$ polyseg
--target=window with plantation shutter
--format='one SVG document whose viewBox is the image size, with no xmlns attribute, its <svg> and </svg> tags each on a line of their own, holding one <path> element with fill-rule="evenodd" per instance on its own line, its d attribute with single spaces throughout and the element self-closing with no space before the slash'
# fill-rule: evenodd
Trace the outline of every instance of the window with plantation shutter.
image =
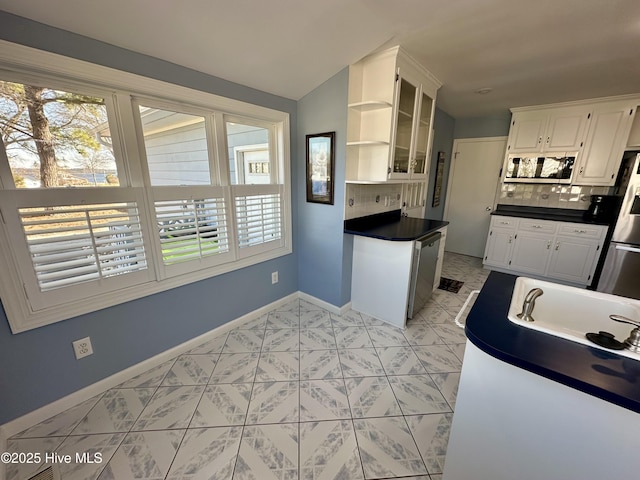
<svg viewBox="0 0 640 480">
<path fill-rule="evenodd" d="M 40 290 L 47 291 L 146 269 L 147 266 L 137 206 L 135 203 L 76 206 L 20 208 L 19 213 L 32 262 Z"/>
<path fill-rule="evenodd" d="M 282 212 L 282 196 L 278 185 L 265 187 L 235 187 L 234 199 L 237 225 L 239 256 L 251 255 L 281 245 L 283 237 Z"/>
<path fill-rule="evenodd" d="M 198 199 L 196 200 L 172 201 L 155 201 L 155 209 L 163 261 L 165 265 L 169 265 L 195 259 L 202 259 L 209 256 L 222 254 L 229 251 L 228 238 L 223 199 Z"/>
<path fill-rule="evenodd" d="M 57 56 L 0 40 L 0 275 L 0 298 L 14 334 L 291 254 L 290 142 L 288 113 Z"/>
<path fill-rule="evenodd" d="M 165 275 L 169 276 L 182 273 L 195 268 L 204 268 L 233 260 L 230 248 L 228 206 L 223 187 L 195 187 L 191 188 L 179 187 L 153 188 L 155 219 L 155 224 Z"/>
<path fill-rule="evenodd" d="M 142 225 L 140 207 L 143 193 L 137 189 L 107 189 L 93 189 L 90 194 L 86 189 L 47 189 L 32 193 L 26 190 L 15 191 L 9 200 L 4 191 L 0 199 L 4 205 L 12 204 L 13 208 L 6 210 L 5 220 L 19 228 L 12 229 L 16 258 L 23 275 L 24 287 L 29 298 L 32 309 L 37 310 L 142 283 L 149 280 L 149 262 Z M 87 198 L 93 198 L 95 203 L 90 203 Z"/>
</svg>

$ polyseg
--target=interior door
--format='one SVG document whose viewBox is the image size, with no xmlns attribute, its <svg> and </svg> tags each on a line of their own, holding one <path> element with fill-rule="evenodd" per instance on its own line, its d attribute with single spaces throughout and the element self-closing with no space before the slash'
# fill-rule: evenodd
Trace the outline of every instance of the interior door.
<svg viewBox="0 0 640 480">
<path fill-rule="evenodd" d="M 454 141 L 452 163 L 449 176 L 444 217 L 450 222 L 445 249 L 452 252 L 483 258 L 490 221 L 490 214 L 493 208 L 495 196 L 506 147 L 507 137 L 490 137 L 488 138 L 460 139 Z"/>
</svg>

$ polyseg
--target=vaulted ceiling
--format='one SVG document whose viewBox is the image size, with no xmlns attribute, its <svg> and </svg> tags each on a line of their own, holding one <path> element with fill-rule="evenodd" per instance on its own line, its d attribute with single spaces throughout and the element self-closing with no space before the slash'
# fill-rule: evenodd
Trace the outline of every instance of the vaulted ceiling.
<svg viewBox="0 0 640 480">
<path fill-rule="evenodd" d="M 345 67 L 377 49 L 400 44 L 444 84 L 438 95 L 438 106 L 455 118 L 501 114 L 513 107 L 640 92 L 640 0 L 316 0 L 185 0 L 111 0 L 104 2 L 89 2 L 85 0 L 0 0 L 0 9 L 40 22 L 288 98 L 297 100 Z M 474 92 L 483 88 L 492 88 L 491 92 L 482 96 Z"/>
</svg>

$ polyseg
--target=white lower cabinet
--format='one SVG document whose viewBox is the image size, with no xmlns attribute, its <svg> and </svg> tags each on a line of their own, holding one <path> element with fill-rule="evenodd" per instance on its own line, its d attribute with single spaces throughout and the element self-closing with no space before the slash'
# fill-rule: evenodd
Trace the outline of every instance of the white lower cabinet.
<svg viewBox="0 0 640 480">
<path fill-rule="evenodd" d="M 507 268 L 509 266 L 515 234 L 515 229 L 496 227 L 492 227 L 490 230 L 485 252 L 484 263 L 488 265 Z"/>
<path fill-rule="evenodd" d="M 608 226 L 499 216 L 493 216 L 485 250 L 484 265 L 492 269 L 533 276 L 558 280 L 575 285 L 588 286 L 591 282 L 607 231 Z"/>
<path fill-rule="evenodd" d="M 518 232 L 509 265 L 510 269 L 525 273 L 544 276 L 547 270 L 551 238 L 548 234 L 541 234 L 526 232 Z"/>
</svg>

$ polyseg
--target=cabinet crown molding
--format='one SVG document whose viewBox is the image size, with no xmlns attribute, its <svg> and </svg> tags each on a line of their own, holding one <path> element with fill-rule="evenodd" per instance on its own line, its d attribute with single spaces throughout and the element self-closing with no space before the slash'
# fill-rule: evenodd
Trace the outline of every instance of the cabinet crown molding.
<svg viewBox="0 0 640 480">
<path fill-rule="evenodd" d="M 516 107 L 509 108 L 512 113 L 536 110 L 553 109 L 560 107 L 564 107 L 586 105 L 592 105 L 602 103 L 622 101 L 629 101 L 629 103 L 637 102 L 640 106 L 640 93 L 636 93 L 634 94 L 630 94 L 614 96 L 602 97 L 557 103 Z"/>
<path fill-rule="evenodd" d="M 399 58 L 407 65 L 411 68 L 418 71 L 419 74 L 425 77 L 431 82 L 436 90 L 440 88 L 443 85 L 441 81 L 413 57 L 400 45 L 396 45 L 396 46 L 378 51 L 376 51 L 362 58 L 362 60 L 378 57 L 382 57 L 386 56 Z"/>
</svg>

